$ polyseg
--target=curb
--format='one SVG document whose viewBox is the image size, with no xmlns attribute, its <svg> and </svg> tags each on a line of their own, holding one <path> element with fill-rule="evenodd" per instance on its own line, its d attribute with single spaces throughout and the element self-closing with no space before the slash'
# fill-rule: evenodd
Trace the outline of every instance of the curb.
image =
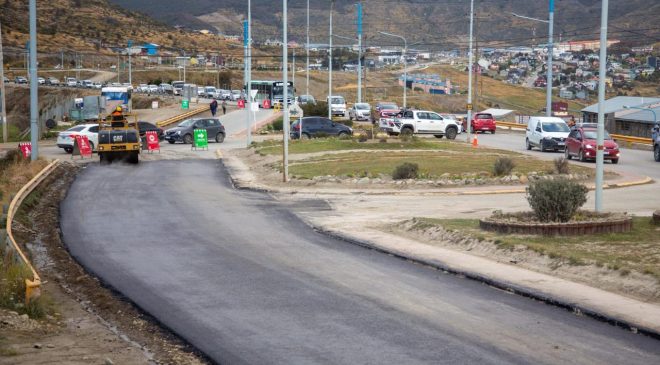
<svg viewBox="0 0 660 365">
<path fill-rule="evenodd" d="M 524 297 L 540 301 L 544 303 L 568 310 L 578 315 L 585 315 L 599 321 L 656 339 L 660 341 L 660 331 L 635 324 L 627 320 L 606 314 L 575 303 L 554 297 L 538 290 L 500 280 L 481 274 L 476 271 L 461 270 L 452 268 L 449 264 L 441 261 L 437 262 L 389 250 L 373 242 L 356 238 L 344 233 L 319 227 L 305 220 L 306 224 L 317 232 L 361 247 L 379 252 L 407 261 L 460 276 Z"/>
</svg>

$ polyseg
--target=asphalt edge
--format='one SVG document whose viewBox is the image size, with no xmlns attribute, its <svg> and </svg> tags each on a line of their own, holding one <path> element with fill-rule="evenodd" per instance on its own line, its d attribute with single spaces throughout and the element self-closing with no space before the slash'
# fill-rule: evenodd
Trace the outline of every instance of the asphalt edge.
<svg viewBox="0 0 660 365">
<path fill-rule="evenodd" d="M 482 274 L 476 271 L 459 270 L 442 261 L 433 261 L 422 258 L 393 251 L 386 249 L 374 242 L 357 238 L 335 230 L 328 230 L 313 224 L 303 219 L 306 224 L 318 233 L 352 244 L 379 252 L 410 262 L 459 276 L 482 283 L 495 288 L 561 308 L 578 315 L 585 315 L 589 317 L 632 332 L 660 340 L 660 332 L 605 313 L 548 295 L 542 291 L 496 279 Z"/>
</svg>

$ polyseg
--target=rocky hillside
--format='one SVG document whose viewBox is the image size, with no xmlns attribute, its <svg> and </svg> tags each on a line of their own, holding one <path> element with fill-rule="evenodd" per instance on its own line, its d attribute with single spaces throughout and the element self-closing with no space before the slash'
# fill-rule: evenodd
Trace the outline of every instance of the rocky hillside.
<svg viewBox="0 0 660 365">
<path fill-rule="evenodd" d="M 464 45 L 468 28 L 469 0 L 364 0 L 365 24 L 366 36 L 381 44 L 386 40 L 377 35 L 377 31 L 388 31 L 408 35 L 409 42 L 418 41 L 434 48 L 444 48 Z M 142 12 L 172 25 L 182 25 L 197 29 L 208 28 L 231 34 L 241 34 L 241 21 L 246 13 L 247 0 L 109 0 L 125 8 Z M 477 14 L 477 33 L 480 39 L 493 45 L 541 43 L 547 36 L 547 25 L 512 17 L 511 12 L 538 18 L 547 18 L 547 1 L 512 0 L 475 0 L 475 10 Z M 644 0 L 628 0 L 624 1 L 610 1 L 610 37 L 642 44 L 651 44 L 660 41 L 660 29 L 657 25 L 657 19 L 660 14 L 660 2 Z M 598 39 L 601 0 L 556 0 L 556 33 L 564 40 Z M 266 0 L 252 0 L 255 25 L 254 39 L 263 40 L 280 35 L 282 6 L 280 1 Z M 310 0 L 313 42 L 326 42 L 330 0 Z M 335 24 L 338 34 L 351 35 L 355 32 L 355 0 L 336 0 Z M 289 0 L 290 35 L 294 39 L 304 41 L 306 14 L 306 0 Z"/>
</svg>

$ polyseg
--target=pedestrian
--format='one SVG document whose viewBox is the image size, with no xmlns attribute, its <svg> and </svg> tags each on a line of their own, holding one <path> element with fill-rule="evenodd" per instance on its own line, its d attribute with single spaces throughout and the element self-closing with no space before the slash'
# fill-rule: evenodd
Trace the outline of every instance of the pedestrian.
<svg viewBox="0 0 660 365">
<path fill-rule="evenodd" d="M 572 128 L 576 126 L 576 121 L 574 116 L 571 116 L 571 118 L 569 122 L 568 121 L 568 125 L 571 129 Z"/>
<path fill-rule="evenodd" d="M 223 100 L 221 105 L 222 105 L 223 116 L 225 113 L 226 115 L 226 111 L 227 105 L 226 100 Z"/>
<path fill-rule="evenodd" d="M 218 105 L 218 103 L 216 99 L 214 97 L 213 100 L 210 104 L 210 110 L 213 117 L 215 117 L 217 111 Z"/>
</svg>

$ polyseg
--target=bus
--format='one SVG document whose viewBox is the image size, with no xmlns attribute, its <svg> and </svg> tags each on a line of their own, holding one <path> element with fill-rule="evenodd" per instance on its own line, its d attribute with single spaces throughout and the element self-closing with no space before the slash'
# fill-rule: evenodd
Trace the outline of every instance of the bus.
<svg viewBox="0 0 660 365">
<path fill-rule="evenodd" d="M 131 100 L 132 94 L 132 88 L 120 86 L 113 86 L 109 87 L 103 87 L 101 90 L 101 96 L 106 98 L 106 111 L 109 113 L 113 111 L 117 106 L 121 106 L 125 110 L 130 111 L 132 108 L 132 104 Z"/>
<path fill-rule="evenodd" d="M 257 90 L 257 94 L 254 100 L 263 108 L 265 100 L 269 100 L 271 108 L 276 103 L 281 104 L 283 100 L 283 93 L 284 85 L 282 81 L 251 81 L 251 90 Z M 290 104 L 295 100 L 295 91 L 293 82 L 289 81 L 288 84 L 288 94 L 287 103 Z"/>
</svg>

